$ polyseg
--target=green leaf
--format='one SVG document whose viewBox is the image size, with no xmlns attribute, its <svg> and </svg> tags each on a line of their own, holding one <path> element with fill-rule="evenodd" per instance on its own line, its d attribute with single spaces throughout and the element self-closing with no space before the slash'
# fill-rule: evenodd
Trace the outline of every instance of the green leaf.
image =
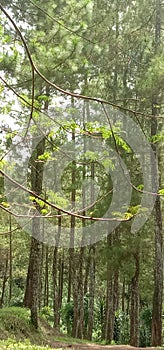
<svg viewBox="0 0 164 350">
<path fill-rule="evenodd" d="M 4 201 L 2 201 L 1 204 L 3 207 L 8 208 L 10 207 L 9 203 Z"/>
<path fill-rule="evenodd" d="M 164 189 L 161 189 L 157 192 L 161 195 L 164 195 Z"/>
<path fill-rule="evenodd" d="M 51 156 L 49 152 L 43 152 L 45 153 L 39 156 L 38 157 L 39 160 L 44 161 L 48 161 L 46 160 L 50 159 Z"/>
</svg>

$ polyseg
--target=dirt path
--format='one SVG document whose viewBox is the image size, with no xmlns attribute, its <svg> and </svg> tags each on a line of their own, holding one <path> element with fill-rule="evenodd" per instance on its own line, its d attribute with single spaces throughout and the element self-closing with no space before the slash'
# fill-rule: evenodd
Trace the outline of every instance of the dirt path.
<svg viewBox="0 0 164 350">
<path fill-rule="evenodd" d="M 104 345 L 106 346 L 91 343 L 85 344 L 78 344 L 80 343 L 71 344 L 59 342 L 55 342 L 51 344 L 52 349 L 53 348 L 67 349 L 78 350 L 144 350 L 156 350 L 156 348 L 155 347 L 139 348 L 138 346 L 138 348 L 127 345 Z M 159 347 L 158 349 L 160 349 Z M 162 350 L 162 347 L 161 348 Z"/>
</svg>

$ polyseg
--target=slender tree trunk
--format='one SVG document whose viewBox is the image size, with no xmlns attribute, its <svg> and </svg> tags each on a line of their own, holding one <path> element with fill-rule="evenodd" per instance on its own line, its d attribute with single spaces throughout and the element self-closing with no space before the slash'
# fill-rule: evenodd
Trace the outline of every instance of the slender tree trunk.
<svg viewBox="0 0 164 350">
<path fill-rule="evenodd" d="M 79 338 L 83 338 L 85 329 L 84 320 L 84 279 L 83 272 L 84 258 L 85 248 L 83 245 L 83 241 L 85 233 L 86 221 L 82 219 L 82 235 L 80 251 L 79 256 L 79 265 L 78 284 L 78 295 L 79 303 L 78 301 L 79 307 L 79 323 L 78 336 Z M 86 193 L 85 188 L 83 185 L 82 194 L 82 206 L 84 209 L 86 205 Z M 87 129 L 86 128 L 86 123 L 85 119 L 86 113 L 85 103 L 84 101 L 83 112 L 83 130 Z M 82 176 L 83 182 L 85 181 L 86 175 L 86 168 L 85 161 L 83 165 Z M 85 155 L 86 149 L 86 136 L 84 135 L 83 151 Z M 85 216 L 86 215 L 85 208 L 83 211 L 83 215 Z"/>
<path fill-rule="evenodd" d="M 88 333 L 87 338 L 90 340 L 92 340 L 92 336 L 94 321 L 94 307 L 95 289 L 95 247 L 94 245 L 90 247 L 90 253 L 89 251 L 90 257 L 90 263 L 89 282 L 89 292 L 88 315 Z"/>
<path fill-rule="evenodd" d="M 153 300 L 152 323 L 152 329 L 151 340 L 152 346 L 162 346 L 162 311 L 163 289 L 163 246 L 162 223 L 162 216 L 160 199 L 159 195 L 156 199 L 154 209 L 155 233 L 155 247 L 154 270 L 154 287 Z M 161 0 L 156 0 L 156 13 L 155 36 L 155 52 L 157 53 L 160 47 L 161 31 Z M 157 131 L 157 120 L 156 116 L 157 116 L 160 110 L 156 107 L 160 105 L 159 104 L 158 93 L 156 92 L 152 98 L 152 113 L 154 117 L 151 120 L 151 136 L 156 135 Z M 152 164 L 152 174 L 154 177 L 154 181 L 153 185 L 155 186 L 154 191 L 156 187 L 156 164 Z M 156 144 L 152 145 L 156 160 L 158 164 L 158 158 Z"/>
<path fill-rule="evenodd" d="M 113 338 L 113 326 L 114 322 L 113 305 L 113 282 L 112 273 L 110 268 L 108 265 L 107 272 L 107 280 L 106 299 L 106 306 L 105 325 L 105 340 L 111 343 L 111 342 Z"/>
<path fill-rule="evenodd" d="M 76 338 L 77 338 L 78 334 L 79 324 L 79 317 L 78 319 L 79 313 L 78 295 L 78 285 L 77 268 L 77 253 L 76 255 L 74 251 L 74 258 L 72 268 L 72 276 L 73 274 L 72 280 L 73 298 L 73 323 L 72 336 Z"/>
<path fill-rule="evenodd" d="M 58 293 L 57 276 L 57 259 L 58 251 L 58 247 L 56 247 L 54 248 L 53 261 L 53 302 L 54 318 L 54 328 L 57 328 L 58 326 L 59 313 L 58 298 Z"/>
<path fill-rule="evenodd" d="M 119 274 L 119 265 L 117 262 L 115 269 L 114 268 L 113 279 L 113 310 L 115 316 L 115 312 L 118 310 L 119 306 Z M 120 243 L 120 235 L 119 228 L 116 228 L 113 234 L 113 244 L 119 245 Z M 113 327 L 114 329 L 114 325 L 113 323 Z"/>
<path fill-rule="evenodd" d="M 31 242 L 33 252 L 33 256 L 32 259 L 33 265 L 31 279 L 31 321 L 35 328 L 37 329 L 38 327 L 38 302 L 39 282 L 40 265 L 41 255 L 41 249 L 40 242 L 36 239 L 33 236 Z M 34 218 L 33 227 L 33 234 L 35 231 L 38 235 L 38 226 L 39 222 L 37 220 L 36 223 Z"/>
<path fill-rule="evenodd" d="M 135 273 L 132 279 L 131 284 L 131 296 L 130 315 L 130 345 L 135 346 L 139 346 L 139 281 L 140 265 L 140 261 L 139 252 L 137 252 L 134 254 L 135 264 Z"/>
<path fill-rule="evenodd" d="M 44 289 L 44 306 L 48 306 L 49 302 L 49 264 L 48 260 L 49 252 L 48 246 L 46 246 L 45 251 L 45 274 Z"/>
<path fill-rule="evenodd" d="M 85 266 L 85 270 L 84 285 L 84 296 L 87 294 L 88 290 L 88 286 L 89 274 L 90 260 L 90 256 L 89 253 L 86 259 Z"/>
<path fill-rule="evenodd" d="M 84 303 L 83 305 L 84 297 L 83 279 L 83 268 L 84 254 L 85 248 L 83 247 L 80 248 L 79 259 L 79 266 L 78 283 L 78 306 L 79 312 L 78 319 L 79 323 L 78 334 L 78 338 L 83 338 L 83 334 L 84 320 Z"/>
<path fill-rule="evenodd" d="M 106 299 L 106 306 L 105 325 L 105 340 L 109 342 L 109 343 L 113 340 L 114 332 L 114 325 L 115 313 L 115 309 L 117 302 L 117 298 L 118 297 L 114 298 L 114 273 L 111 267 L 111 264 L 108 258 L 107 263 L 107 280 Z M 113 245 L 113 234 L 110 233 L 107 237 L 107 246 L 108 250 L 110 250 L 112 245 Z M 115 279 L 115 289 L 117 284 Z"/>
<path fill-rule="evenodd" d="M 53 300 L 54 319 L 54 328 L 56 328 L 56 330 L 59 326 L 60 314 L 59 293 L 59 289 L 57 275 L 58 275 L 57 270 L 58 249 L 58 245 L 60 240 L 61 232 L 61 218 L 59 215 L 58 222 L 58 231 L 56 239 L 56 245 L 54 249 L 53 260 L 53 293 L 54 291 Z M 60 216 L 60 211 L 59 214 Z"/>
<path fill-rule="evenodd" d="M 32 234 L 30 252 L 28 271 L 26 283 L 26 287 L 24 299 L 24 306 L 31 308 L 31 321 L 35 328 L 38 329 L 38 308 L 39 304 L 38 300 L 40 295 L 40 282 L 41 260 L 42 255 L 41 250 L 42 245 L 39 240 L 41 229 L 41 222 L 39 217 L 34 216 L 32 224 Z M 31 187 L 32 191 L 38 195 L 41 195 L 42 191 L 44 165 L 44 163 L 38 161 L 40 155 L 44 154 L 45 148 L 45 142 L 46 138 L 43 137 L 34 148 L 30 161 L 31 171 Z M 35 202 L 35 209 L 34 214 L 40 211 L 39 203 Z M 48 100 L 46 100 L 44 104 L 44 110 L 47 111 L 48 109 Z M 46 94 L 49 98 L 49 85 L 46 85 Z"/>
<path fill-rule="evenodd" d="M 10 214 L 9 223 L 9 228 L 10 232 L 9 239 L 9 258 L 10 262 L 9 269 L 9 302 L 11 301 L 12 295 L 12 269 L 13 271 L 12 262 L 12 231 L 11 233 L 12 229 L 11 215 Z"/>
<path fill-rule="evenodd" d="M 131 290 L 131 288 L 130 284 L 128 284 L 127 291 L 127 301 L 126 310 L 126 314 L 129 315 L 130 305 Z"/>
<path fill-rule="evenodd" d="M 114 68 L 114 73 L 113 90 L 113 96 L 114 102 L 116 102 L 118 90 L 118 64 L 117 60 L 118 54 L 117 44 L 116 47 L 116 53 L 115 51 L 116 62 Z M 120 1 L 116 0 L 116 4 L 115 17 L 115 36 L 116 42 L 117 42 L 119 35 L 119 2 Z"/>
<path fill-rule="evenodd" d="M 35 328 L 38 328 L 38 305 L 39 283 L 40 274 L 41 252 L 41 244 L 38 239 L 40 235 L 40 217 L 34 217 L 32 224 L 32 233 L 30 253 L 28 271 L 25 294 L 24 303 L 25 306 L 30 307 L 31 311 L 31 321 Z M 45 138 L 43 138 L 37 145 L 35 149 L 31 158 L 31 187 L 34 192 L 39 195 L 42 193 L 43 169 L 43 163 L 38 162 L 38 157 L 44 153 L 45 147 Z M 36 211 L 40 211 L 39 205 L 35 203 Z"/>
<path fill-rule="evenodd" d="M 35 218 L 34 216 L 32 227 L 32 237 L 31 241 L 32 253 L 32 258 L 29 264 L 32 264 L 31 273 L 31 292 L 30 290 L 31 296 L 31 321 L 35 328 L 38 328 L 38 307 L 39 285 L 40 274 L 41 252 L 41 244 L 39 240 L 40 232 L 40 218 Z M 43 164 L 38 162 L 38 157 L 44 153 L 45 147 L 45 137 L 36 145 L 36 157 L 32 159 L 31 180 L 32 186 L 32 190 L 39 195 L 42 193 L 43 172 L 44 166 Z M 36 207 L 37 211 L 41 210 L 36 202 Z"/>
<path fill-rule="evenodd" d="M 0 307 L 1 309 L 4 303 L 4 299 L 6 286 L 7 278 L 8 271 L 9 255 L 7 250 L 5 261 L 5 266 L 3 280 L 2 287 L 2 291 L 0 299 Z"/>
<path fill-rule="evenodd" d="M 72 275 L 74 267 L 74 242 L 75 224 L 75 217 L 71 216 L 70 240 L 69 257 L 69 261 L 68 280 L 68 291 L 67 302 L 70 302 L 71 298 L 71 294 L 72 290 L 71 291 L 73 281 L 71 277 L 75 278 Z M 72 164 L 72 171 L 71 178 L 72 176 L 71 182 L 72 186 L 71 197 L 71 201 L 73 209 L 74 209 L 76 198 L 75 179 L 76 181 L 76 163 L 73 159 Z M 75 133 L 76 132 L 72 131 L 72 141 L 75 148 Z M 74 102 L 73 97 L 71 102 L 72 108 L 74 108 Z"/>
<path fill-rule="evenodd" d="M 94 308 L 95 288 L 95 245 L 91 245 L 89 251 L 90 257 L 90 261 L 89 280 L 89 301 L 88 306 L 89 310 L 88 311 L 88 334 L 87 338 L 90 340 L 92 339 L 92 335 L 94 322 Z M 91 186 L 91 203 L 93 203 L 95 199 L 94 178 L 95 180 L 95 166 L 94 162 L 91 162 L 91 181 L 92 179 Z M 89 114 L 89 108 L 88 110 L 88 116 Z"/>
<path fill-rule="evenodd" d="M 105 302 L 104 304 L 105 299 L 103 298 L 101 299 L 100 300 L 100 316 L 101 332 L 101 340 L 105 339 L 105 334 L 104 330 L 105 324 Z"/>
<path fill-rule="evenodd" d="M 24 307 L 29 308 L 31 307 L 31 292 L 30 294 L 31 288 L 31 264 L 28 265 L 28 271 L 27 273 L 26 284 L 24 298 L 23 303 Z M 32 261 L 32 246 L 31 244 L 30 251 L 29 261 Z"/>
<path fill-rule="evenodd" d="M 59 285 L 58 290 L 58 297 L 59 299 L 58 303 L 59 311 L 61 308 L 62 304 L 63 290 L 64 274 L 64 248 L 62 254 L 62 255 L 59 259 L 59 278 L 58 287 Z M 60 319 L 59 317 L 59 321 L 60 323 Z"/>
<path fill-rule="evenodd" d="M 87 248 L 87 253 L 85 261 L 84 276 L 84 297 L 88 296 L 89 287 L 88 287 L 90 266 L 90 255 L 88 251 L 88 250 Z M 84 338 L 87 338 L 87 321 L 86 319 L 84 323 L 83 332 Z"/>
<path fill-rule="evenodd" d="M 76 224 L 75 217 L 71 215 L 71 226 L 70 247 L 70 263 L 71 267 L 70 270 L 72 282 L 73 305 L 73 321 L 72 336 L 77 338 L 79 329 L 79 310 L 78 285 L 79 281 L 78 274 L 78 264 L 77 266 L 78 253 L 75 251 L 74 246 L 75 228 Z M 71 195 L 72 209 L 76 210 L 75 209 L 76 195 L 76 161 L 73 160 L 72 163 L 71 182 L 72 188 Z M 74 151 L 75 149 L 75 133 L 76 132 L 72 131 L 72 141 L 74 145 Z M 74 108 L 74 100 L 72 97 L 72 108 Z"/>
<path fill-rule="evenodd" d="M 74 250 L 73 248 L 69 248 L 69 261 L 68 276 L 68 290 L 67 299 L 67 303 L 69 303 L 71 299 L 72 285 L 72 270 L 73 254 Z"/>
<path fill-rule="evenodd" d="M 114 321 L 113 308 L 113 286 L 112 275 L 110 271 L 108 271 L 107 280 L 107 287 L 106 304 L 106 309 L 105 326 L 105 340 L 109 342 L 110 344 L 113 339 L 113 325 Z"/>
<path fill-rule="evenodd" d="M 44 255 L 44 249 L 45 247 L 43 243 L 42 242 L 41 252 L 41 256 L 40 271 L 40 276 L 39 291 L 39 299 L 38 304 L 39 310 L 41 310 L 42 304 L 42 302 L 44 299 L 44 297 L 42 301 L 42 295 L 43 281 L 43 271 Z"/>
<path fill-rule="evenodd" d="M 159 196 L 156 200 L 155 209 L 155 246 L 154 279 L 154 284 L 153 303 L 152 324 L 152 346 L 161 346 L 162 344 L 162 308 L 163 286 L 163 256 L 162 247 L 163 243 L 162 230 L 162 220 L 161 213 L 160 200 Z"/>
<path fill-rule="evenodd" d="M 122 307 L 122 311 L 125 312 L 125 276 L 123 279 L 122 289 L 121 302 Z"/>
</svg>

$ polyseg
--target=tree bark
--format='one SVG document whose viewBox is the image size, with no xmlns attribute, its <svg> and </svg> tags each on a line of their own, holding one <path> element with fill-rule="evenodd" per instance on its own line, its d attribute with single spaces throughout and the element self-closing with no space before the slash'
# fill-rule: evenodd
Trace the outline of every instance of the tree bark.
<svg viewBox="0 0 164 350">
<path fill-rule="evenodd" d="M 10 234 L 9 237 L 9 258 L 10 262 L 9 267 L 9 302 L 11 301 L 12 295 L 12 283 L 13 285 L 12 276 L 13 267 L 12 264 L 13 266 L 12 257 L 13 253 L 12 252 L 12 231 L 11 233 L 12 229 L 11 216 L 10 214 L 9 223 Z"/>
<path fill-rule="evenodd" d="M 62 255 L 63 256 L 59 257 L 59 276 L 58 280 L 59 278 L 58 287 L 58 293 L 59 299 L 58 303 L 59 311 L 62 305 L 63 290 L 64 274 L 64 248 L 63 250 Z M 60 313 L 59 315 L 59 323 L 60 321 Z"/>
<path fill-rule="evenodd" d="M 39 299 L 38 306 L 40 311 L 42 306 L 42 300 L 43 302 L 42 297 L 43 281 L 43 271 L 44 255 L 44 249 L 45 247 L 43 243 L 42 242 L 41 252 L 41 256 L 40 271 L 40 276 L 39 291 Z"/>
<path fill-rule="evenodd" d="M 34 216 L 32 224 L 32 233 L 30 253 L 28 271 L 24 301 L 24 305 L 31 308 L 31 321 L 35 328 L 38 328 L 38 305 L 39 283 L 40 272 L 41 254 L 41 244 L 39 240 L 40 230 L 40 218 Z M 43 167 L 44 167 L 43 163 L 37 161 L 39 156 L 43 154 L 45 149 L 45 138 L 43 138 L 37 145 L 32 155 L 31 160 L 31 187 L 34 192 L 39 195 L 42 193 L 43 171 Z M 35 202 L 36 211 L 38 212 L 40 210 L 39 205 Z"/>
<path fill-rule="evenodd" d="M 7 279 L 8 267 L 9 260 L 8 251 L 7 251 L 5 259 L 5 266 L 3 280 L 2 287 L 2 291 L 0 299 L 0 308 L 2 308 L 4 301 L 5 292 Z"/>
<path fill-rule="evenodd" d="M 60 316 L 60 307 L 59 298 L 61 298 L 61 294 L 59 297 L 59 292 L 58 279 L 57 263 L 58 255 L 58 245 L 60 240 L 61 232 L 61 218 L 59 215 L 58 222 L 58 231 L 56 239 L 56 245 L 54 249 L 53 260 L 53 302 L 54 320 L 54 325 L 53 325 L 56 330 L 59 326 Z M 60 216 L 60 211 L 59 214 Z M 60 284 L 60 281 L 59 282 Z"/>
<path fill-rule="evenodd" d="M 125 312 L 125 276 L 123 279 L 122 289 L 121 302 L 122 307 L 122 311 Z"/>
<path fill-rule="evenodd" d="M 163 247 L 162 224 L 162 216 L 160 198 L 158 195 L 155 202 L 154 210 L 155 232 L 155 247 L 154 270 L 154 287 L 153 300 L 152 323 L 152 327 L 151 340 L 152 346 L 162 346 L 162 311 L 163 289 Z M 160 47 L 161 31 L 161 0 L 156 0 L 156 12 L 155 35 L 155 54 L 159 51 Z M 156 135 L 158 126 L 156 117 L 159 112 L 159 108 L 156 107 L 159 106 L 158 91 L 152 96 L 152 113 L 154 117 L 151 120 L 151 136 Z M 156 176 L 156 164 L 152 163 L 152 167 L 153 183 L 154 189 L 156 192 L 157 185 Z M 152 146 L 157 163 L 158 163 L 157 147 L 155 143 Z"/>
<path fill-rule="evenodd" d="M 48 250 L 48 246 L 46 246 L 45 253 L 45 274 L 44 289 L 44 306 L 48 306 L 49 302 L 49 273 L 48 258 L 49 252 Z"/>
<path fill-rule="evenodd" d="M 140 259 L 139 252 L 137 252 L 134 254 L 135 264 L 135 273 L 132 279 L 131 284 L 131 296 L 130 315 L 130 345 L 138 347 L 139 345 L 139 284 L 140 264 Z"/>
<path fill-rule="evenodd" d="M 90 248 L 90 253 L 89 251 L 90 257 L 90 263 L 89 282 L 89 294 L 88 313 L 88 332 L 87 339 L 92 340 L 92 336 L 94 321 L 94 307 L 95 289 L 95 247 L 93 244 Z"/>
</svg>

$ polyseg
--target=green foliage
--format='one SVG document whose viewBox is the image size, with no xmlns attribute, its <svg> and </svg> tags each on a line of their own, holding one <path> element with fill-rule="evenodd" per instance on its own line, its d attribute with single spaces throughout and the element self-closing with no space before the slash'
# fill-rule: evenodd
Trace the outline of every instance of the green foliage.
<svg viewBox="0 0 164 350">
<path fill-rule="evenodd" d="M 149 138 L 149 141 L 154 144 L 164 141 L 164 133 L 159 133 L 161 134 L 157 134 Z"/>
<path fill-rule="evenodd" d="M 45 306 L 40 310 L 40 314 L 49 324 L 53 324 L 54 317 L 53 316 L 53 311 L 49 306 Z"/>
<path fill-rule="evenodd" d="M 26 309 L 15 307 L 10 307 L 8 308 L 4 308 L 0 309 L 0 326 L 1 332 L 6 331 L 13 333 L 17 330 L 19 330 L 26 333 L 26 331 L 28 332 L 30 328 L 30 314 L 28 310 Z"/>
<path fill-rule="evenodd" d="M 151 329 L 152 315 L 152 311 L 149 307 L 145 307 L 141 310 L 140 315 L 140 345 L 138 346 L 145 347 L 149 347 L 151 344 Z"/>
<path fill-rule="evenodd" d="M 24 342 L 18 342 L 10 338 L 5 341 L 0 341 L 0 349 L 3 350 L 8 350 L 6 349 L 13 350 L 50 350 L 50 347 L 46 347 L 34 345 L 31 344 L 29 340 L 25 340 Z"/>
<path fill-rule="evenodd" d="M 117 344 L 129 344 L 129 331 L 130 327 L 129 320 L 129 315 L 126 313 L 120 310 L 118 310 L 115 314 L 114 332 L 114 339 Z"/>
<path fill-rule="evenodd" d="M 51 156 L 49 152 L 43 152 L 45 153 L 41 155 L 37 158 L 41 161 L 45 161 L 45 162 L 50 159 Z"/>
<path fill-rule="evenodd" d="M 63 306 L 61 311 L 62 315 L 62 327 L 63 331 L 66 330 L 67 330 L 67 334 L 70 335 L 71 335 L 73 322 L 73 301 L 72 301 L 65 303 Z"/>
<path fill-rule="evenodd" d="M 24 308 L 18 307 L 9 307 L 0 309 L 0 339 L 3 341 L 0 341 L 0 349 L 13 349 L 17 350 L 18 349 L 22 350 L 25 349 L 35 350 L 50 349 L 46 345 L 48 343 L 55 342 L 55 335 L 53 330 L 48 324 L 45 320 L 49 311 L 50 310 L 43 310 L 43 314 L 46 315 L 43 319 L 40 315 L 39 324 L 40 326 L 38 330 L 34 329 L 31 324 L 30 317 L 30 310 Z M 45 347 L 45 348 L 42 346 L 45 345 Z"/>
<path fill-rule="evenodd" d="M 143 84 L 144 88 L 148 90 L 146 91 L 152 91 L 156 93 L 156 89 L 158 92 L 159 86 L 161 89 L 164 82 L 164 58 L 162 53 L 161 55 L 157 55 L 152 58 L 150 62 L 150 64 L 147 71 L 145 71 L 144 79 Z M 156 107 L 159 108 L 161 107 L 157 105 Z"/>
<path fill-rule="evenodd" d="M 161 189 L 157 192 L 161 195 L 164 195 L 164 189 Z"/>
</svg>

